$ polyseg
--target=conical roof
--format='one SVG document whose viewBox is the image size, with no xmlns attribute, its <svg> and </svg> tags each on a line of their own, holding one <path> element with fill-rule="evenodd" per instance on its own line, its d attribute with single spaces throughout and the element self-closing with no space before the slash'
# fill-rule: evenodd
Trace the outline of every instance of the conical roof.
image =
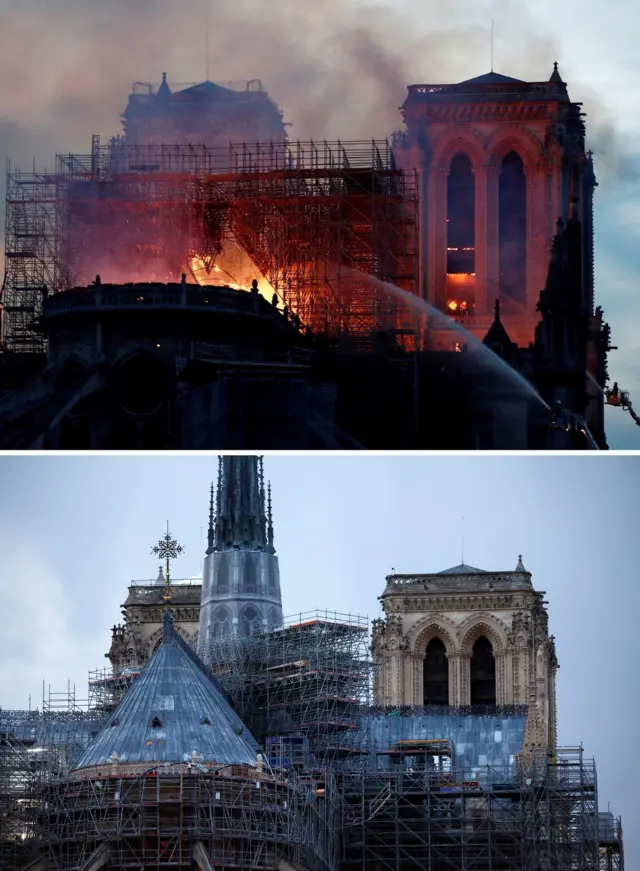
<svg viewBox="0 0 640 871">
<path fill-rule="evenodd" d="M 486 570 L 479 569 L 462 563 L 454 567 L 440 571 L 436 574 L 443 575 L 456 575 L 479 574 L 485 574 Z"/>
<path fill-rule="evenodd" d="M 459 84 L 485 85 L 486 84 L 506 84 L 523 83 L 523 80 L 521 80 L 491 71 L 491 72 L 466 80 L 465 80 Z"/>
<path fill-rule="evenodd" d="M 223 695 L 222 690 L 197 657 L 175 631 L 171 614 L 166 612 L 163 641 L 102 730 L 80 759 L 76 768 L 80 769 L 106 764 L 109 760 L 125 764 L 189 762 L 195 753 L 199 762 L 255 765 L 258 746 L 255 740 Z"/>
</svg>

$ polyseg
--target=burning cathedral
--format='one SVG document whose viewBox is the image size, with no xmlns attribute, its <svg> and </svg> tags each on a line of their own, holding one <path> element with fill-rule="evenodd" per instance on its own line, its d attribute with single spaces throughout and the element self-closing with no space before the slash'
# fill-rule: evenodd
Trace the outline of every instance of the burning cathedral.
<svg viewBox="0 0 640 871">
<path fill-rule="evenodd" d="M 225 88 L 209 82 L 174 89 L 164 75 L 160 85 L 135 85 L 124 114 L 124 131 L 106 143 L 94 135 L 90 153 L 58 156 L 56 173 L 8 173 L 6 273 L 2 294 L 0 445 L 7 448 L 283 449 L 304 448 L 606 448 L 603 416 L 610 335 L 594 296 L 593 197 L 596 183 L 591 152 L 586 150 L 584 116 L 555 65 L 548 79 L 526 82 L 493 72 L 454 84 L 410 85 L 402 110 L 402 129 L 383 142 L 298 142 L 290 138 L 282 113 L 258 80 Z"/>
<path fill-rule="evenodd" d="M 318 611 L 283 619 L 272 518 L 259 457 L 222 457 L 210 517 L 202 585 L 183 582 L 171 576 L 171 563 L 182 549 L 168 531 L 153 550 L 164 562 L 157 580 L 131 583 L 121 623 L 113 627 L 109 670 L 90 674 L 91 706 L 86 710 L 0 711 L 0 865 L 4 871 L 82 871 L 255 869 L 261 871 L 347 871 L 358 868 L 451 871 L 624 871 L 622 825 L 612 812 L 600 810 L 595 765 L 580 746 L 564 747 L 557 743 L 556 673 L 559 665 L 544 598 L 520 556 L 513 570 L 487 570 L 463 564 L 441 570 L 387 576 L 381 585 L 382 615 L 371 624 L 358 616 Z"/>
</svg>

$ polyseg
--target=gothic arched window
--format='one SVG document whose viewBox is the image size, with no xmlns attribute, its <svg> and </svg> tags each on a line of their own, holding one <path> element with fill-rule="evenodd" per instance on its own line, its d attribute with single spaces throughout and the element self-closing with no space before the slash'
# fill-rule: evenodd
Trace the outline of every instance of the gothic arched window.
<svg viewBox="0 0 640 871">
<path fill-rule="evenodd" d="M 220 638 L 225 637 L 231 634 L 231 616 L 227 607 L 220 606 L 214 611 L 213 618 L 212 634 L 214 638 Z"/>
<path fill-rule="evenodd" d="M 243 609 L 240 615 L 239 627 L 240 635 L 247 637 L 262 630 L 261 614 L 259 610 L 252 605 L 246 605 Z"/>
<path fill-rule="evenodd" d="M 499 283 L 502 299 L 509 299 L 522 305 L 526 300 L 526 178 L 522 160 L 519 155 L 512 151 L 503 158 L 499 179 L 498 216 L 499 260 Z"/>
<path fill-rule="evenodd" d="M 496 705 L 496 685 L 495 662 L 491 643 L 485 636 L 480 636 L 474 644 L 470 664 L 470 699 L 471 705 Z"/>
<path fill-rule="evenodd" d="M 475 304 L 475 182 L 471 161 L 466 154 L 459 152 L 452 158 L 447 181 L 447 231 L 446 235 L 447 259 L 446 305 L 450 313 L 457 317 L 471 314 Z"/>
<path fill-rule="evenodd" d="M 471 162 L 467 155 L 460 151 L 451 161 L 447 184 L 447 274 L 473 274 L 475 270 L 475 199 L 474 178 Z"/>
<path fill-rule="evenodd" d="M 424 705 L 449 705 L 448 667 L 445 646 L 440 638 L 432 638 L 426 646 L 423 673 Z"/>
</svg>

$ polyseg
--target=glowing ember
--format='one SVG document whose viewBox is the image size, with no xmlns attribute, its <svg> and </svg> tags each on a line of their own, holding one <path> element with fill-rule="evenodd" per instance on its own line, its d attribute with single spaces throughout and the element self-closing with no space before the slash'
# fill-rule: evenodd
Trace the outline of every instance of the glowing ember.
<svg viewBox="0 0 640 871">
<path fill-rule="evenodd" d="M 225 286 L 236 290 L 250 292 L 253 280 L 257 280 L 260 294 L 270 302 L 277 292 L 274 287 L 260 271 L 244 250 L 236 243 L 228 241 L 214 262 L 209 258 L 203 258 L 196 255 L 191 257 L 189 261 L 189 267 L 192 278 L 198 284 L 204 286 Z"/>
</svg>

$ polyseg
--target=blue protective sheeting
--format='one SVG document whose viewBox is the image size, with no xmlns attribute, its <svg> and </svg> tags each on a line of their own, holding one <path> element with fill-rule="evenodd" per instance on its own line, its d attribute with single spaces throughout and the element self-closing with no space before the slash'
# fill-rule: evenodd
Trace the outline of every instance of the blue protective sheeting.
<svg viewBox="0 0 640 871">
<path fill-rule="evenodd" d="M 490 766 L 502 769 L 513 764 L 515 755 L 521 751 L 526 723 L 526 714 L 481 714 L 413 713 L 409 715 L 392 713 L 364 716 L 361 721 L 361 732 L 351 737 L 360 748 L 369 750 L 368 762 L 370 766 L 381 769 L 388 768 L 393 762 L 383 753 L 399 741 L 411 739 L 443 739 L 452 742 L 455 754 L 455 768 L 469 771 Z"/>
</svg>

